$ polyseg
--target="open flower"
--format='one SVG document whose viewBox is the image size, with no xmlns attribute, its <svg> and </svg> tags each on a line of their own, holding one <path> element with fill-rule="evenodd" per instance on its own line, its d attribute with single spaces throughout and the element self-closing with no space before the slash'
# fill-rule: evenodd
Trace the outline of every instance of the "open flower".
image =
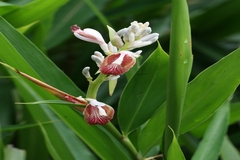
<svg viewBox="0 0 240 160">
<path fill-rule="evenodd" d="M 106 103 L 98 102 L 97 100 L 93 99 L 87 99 L 90 101 L 88 105 L 86 107 L 83 112 L 85 120 L 87 121 L 87 123 L 91 125 L 96 124 L 103 125 L 107 123 L 113 118 L 114 114 L 114 110 L 111 106 L 104 104 Z"/>
<path fill-rule="evenodd" d="M 106 57 L 102 63 L 100 67 L 100 72 L 106 75 L 121 75 L 128 71 L 136 62 L 136 57 L 140 55 L 138 55 L 133 53 L 134 52 L 126 51 L 121 51 L 121 52 L 114 54 L 112 54 Z"/>
</svg>

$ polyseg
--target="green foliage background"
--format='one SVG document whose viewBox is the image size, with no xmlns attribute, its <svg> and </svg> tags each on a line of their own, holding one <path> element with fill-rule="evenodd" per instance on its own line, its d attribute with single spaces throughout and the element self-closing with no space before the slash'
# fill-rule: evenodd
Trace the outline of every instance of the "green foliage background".
<svg viewBox="0 0 240 160">
<path fill-rule="evenodd" d="M 82 41 L 73 36 L 70 30 L 71 25 L 77 24 L 82 28 L 93 28 L 99 31 L 107 41 L 108 35 L 106 24 L 117 30 L 129 26 L 130 22 L 135 21 L 144 22 L 149 21 L 153 31 L 160 34 L 159 42 L 164 52 L 160 49 L 153 54 L 148 60 L 157 58 L 157 52 L 163 57 L 168 58 L 164 51 L 168 53 L 169 51 L 171 12 L 171 0 L 57 0 L 45 1 L 37 0 L 33 1 L 29 0 L 0 1 L 0 14 L 3 18 L 0 24 L 1 39 L 0 46 L 7 45 L 17 39 L 19 44 L 7 50 L 12 53 L 18 52 L 22 54 L 9 58 L 9 64 L 12 58 L 11 65 L 22 70 L 26 70 L 29 74 L 76 96 L 82 95 L 86 92 L 88 84 L 81 72 L 85 66 L 90 66 L 92 75 L 96 72 L 97 67 L 90 57 L 95 51 L 100 50 L 98 45 Z M 0 132 L 2 129 L 2 138 L 0 138 L 0 157 L 3 156 L 3 148 L 8 144 L 14 144 L 15 147 L 26 150 L 28 160 L 37 158 L 42 160 L 51 158 L 56 159 L 101 159 L 105 158 L 110 160 L 117 154 L 123 159 L 132 159 L 130 154 L 114 136 L 105 134 L 107 128 L 95 126 L 90 129 L 83 119 L 70 108 L 63 106 L 50 106 L 45 105 L 35 106 L 16 105 L 15 102 L 24 101 L 30 101 L 34 98 L 45 99 L 56 99 L 54 97 L 23 79 L 18 79 L 13 73 L 15 85 L 12 83 L 12 79 L 4 68 L 0 66 Z M 199 73 L 239 47 L 240 41 L 240 1 L 232 0 L 188 0 L 192 38 L 192 48 L 194 59 L 190 80 L 194 79 Z M 229 117 L 229 122 L 222 126 L 222 133 L 228 132 L 224 139 L 221 151 L 221 158 L 226 160 L 235 155 L 239 160 L 240 134 L 239 124 L 240 116 L 240 92 L 237 88 L 231 98 L 231 102 L 227 101 L 219 111 L 226 105 L 230 106 Z M 215 126 L 218 121 L 213 119 L 220 116 L 214 114 L 203 123 L 189 132 L 188 126 L 182 128 L 179 142 L 186 158 L 195 157 L 199 158 L 198 154 L 204 156 L 208 152 L 203 150 L 195 152 L 203 136 L 208 137 L 215 136 L 208 126 Z M 114 96 L 109 96 L 107 83 L 102 85 L 98 94 L 98 99 L 112 106 L 117 110 L 119 99 L 125 85 L 132 74 L 129 73 L 128 77 L 122 76 L 119 80 Z M 223 84 L 221 92 L 212 92 L 212 99 L 216 99 L 220 96 L 228 93 L 223 86 L 230 86 L 236 81 L 235 87 L 239 84 L 239 73 L 237 61 L 239 51 L 235 51 L 236 57 L 231 58 L 226 64 L 232 64 L 226 70 L 231 78 L 231 82 Z M 140 135 L 139 128 L 129 135 L 132 143 L 148 157 L 159 153 L 159 146 L 153 147 L 150 152 L 144 139 L 148 133 L 146 127 Z M 142 65 L 152 52 L 158 47 L 157 43 L 143 48 L 141 63 Z M 9 26 L 12 26 L 25 35 L 39 50 L 32 46 L 24 47 L 27 41 Z M 207 77 L 211 80 L 215 78 L 214 72 L 209 71 L 208 75 L 201 79 L 203 88 L 209 85 Z M 135 129 L 143 123 L 138 121 L 131 125 L 120 128 L 126 131 Z M 195 98 L 192 94 L 196 89 L 193 81 L 186 97 Z M 156 71 L 166 73 L 167 61 L 163 62 Z M 158 106 L 147 113 L 151 115 L 154 113 L 160 115 L 164 113 L 164 109 L 157 110 Z M 29 127 L 23 124 L 36 124 L 40 121 L 42 123 L 51 121 L 51 123 L 33 127 Z M 190 119 L 195 118 L 190 114 L 181 122 L 186 125 Z M 158 80 L 164 81 L 158 89 L 164 88 L 166 80 L 159 75 Z M 119 128 L 117 116 L 111 122 Z M 19 96 L 31 92 L 33 97 L 24 97 Z M 126 120 L 134 111 L 130 112 L 121 118 Z M 140 72 L 152 68 L 146 64 Z M 148 102 L 154 104 L 164 104 L 164 99 L 159 102 Z M 119 106 L 128 104 L 132 102 L 121 101 Z M 220 117 L 224 117 L 229 112 L 225 109 Z M 64 117 L 63 113 L 73 116 L 69 119 Z M 154 118 L 150 118 L 149 125 L 154 124 Z M 110 153 L 107 149 L 111 147 L 116 153 Z M 156 139 L 160 145 L 161 134 Z M 7 54 L 5 48 L 1 48 L 2 53 Z M 15 89 L 16 84 L 22 91 Z M 132 92 L 130 88 L 123 92 Z M 205 102 L 206 107 L 212 102 Z M 124 112 L 128 109 L 126 108 L 118 112 Z M 60 69 L 54 68 L 55 63 Z M 231 151 L 225 151 L 230 148 L 234 148 Z M 49 59 L 43 58 L 46 54 Z M 186 106 L 192 103 L 187 101 Z M 231 93 L 236 89 L 232 87 Z M 142 105 L 149 104 L 145 101 Z M 201 110 L 195 110 L 200 114 Z M 5 41 L 6 36 L 9 42 Z M 138 141 L 137 137 L 143 140 Z M 219 66 L 215 66 L 216 71 Z M 153 71 L 150 76 L 154 76 Z M 36 88 L 37 92 L 31 88 Z M 83 134 L 82 130 L 87 130 Z M 98 136 L 103 138 L 99 140 Z M 223 104 L 222 100 L 219 104 Z M 3 61 L 3 56 L 0 57 Z"/>
</svg>

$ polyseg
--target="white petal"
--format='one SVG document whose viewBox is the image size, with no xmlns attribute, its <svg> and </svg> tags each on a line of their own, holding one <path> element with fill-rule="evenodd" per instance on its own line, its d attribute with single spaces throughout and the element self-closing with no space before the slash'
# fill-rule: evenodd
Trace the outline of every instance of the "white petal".
<svg viewBox="0 0 240 160">
<path fill-rule="evenodd" d="M 148 27 L 143 30 L 142 31 L 140 35 L 138 36 L 143 37 L 151 33 L 151 31 L 152 31 L 150 27 Z"/>
<path fill-rule="evenodd" d="M 131 32 L 128 37 L 129 37 L 128 40 L 129 38 L 129 42 L 134 42 L 135 38 L 135 36 L 133 32 Z"/>
<path fill-rule="evenodd" d="M 130 28 L 131 32 L 132 32 L 136 33 L 139 29 L 139 25 L 137 24 L 133 24 L 133 26 L 132 24 Z"/>
<path fill-rule="evenodd" d="M 76 32 L 72 33 L 78 38 L 82 40 L 95 43 L 93 40 L 82 36 Z"/>
<path fill-rule="evenodd" d="M 159 34 L 157 33 L 154 33 L 147 35 L 139 39 L 139 41 L 151 41 L 151 39 L 155 39 L 154 40 L 157 38 L 158 39 Z"/>
<path fill-rule="evenodd" d="M 123 59 L 125 55 L 126 54 L 120 53 L 120 55 L 116 60 L 112 62 L 112 64 L 121 65 L 122 61 L 123 63 Z"/>
<path fill-rule="evenodd" d="M 145 22 L 143 25 L 144 27 L 148 27 L 149 26 L 149 22 Z"/>
<path fill-rule="evenodd" d="M 98 42 L 105 43 L 105 42 L 101 34 L 96 30 L 89 28 L 87 28 L 83 30 L 86 34 L 90 35 L 96 38 Z"/>
<path fill-rule="evenodd" d="M 113 75 L 109 75 L 107 78 L 107 80 L 114 80 L 119 78 L 121 76 L 119 75 L 115 75 L 117 76 Z"/>
<path fill-rule="evenodd" d="M 94 99 L 88 98 L 86 99 L 89 100 L 91 105 L 97 107 L 101 107 L 106 105 L 106 104 L 98 101 Z"/>
<path fill-rule="evenodd" d="M 145 42 L 141 41 L 137 40 L 139 41 L 136 41 L 130 45 L 128 49 L 130 50 L 133 49 L 138 48 L 152 44 L 154 42 L 148 41 L 143 41 Z"/>
<path fill-rule="evenodd" d="M 100 53 L 102 52 L 96 51 L 95 50 L 94 55 L 95 55 L 99 57 L 104 60 L 104 56 Z"/>
<path fill-rule="evenodd" d="M 91 57 L 93 61 L 95 61 L 98 67 L 100 67 L 103 61 L 103 59 L 102 58 L 95 55 L 92 55 Z"/>
<path fill-rule="evenodd" d="M 104 109 L 100 107 L 98 107 L 100 117 L 101 116 L 107 116 L 107 115 Z"/>
<path fill-rule="evenodd" d="M 120 30 L 116 33 L 120 36 L 120 37 L 126 35 L 128 31 L 128 29 L 126 28 L 124 28 Z"/>
<path fill-rule="evenodd" d="M 135 54 L 140 55 L 142 52 L 142 50 L 138 50 L 138 51 L 133 54 Z"/>
<path fill-rule="evenodd" d="M 100 44 L 101 49 L 107 54 L 109 53 L 108 45 L 105 43 L 104 44 Z"/>
</svg>

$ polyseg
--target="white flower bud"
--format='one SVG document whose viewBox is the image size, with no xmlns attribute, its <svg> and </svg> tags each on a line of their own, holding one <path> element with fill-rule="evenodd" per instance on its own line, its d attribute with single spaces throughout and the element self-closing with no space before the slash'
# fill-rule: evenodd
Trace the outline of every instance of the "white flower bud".
<svg viewBox="0 0 240 160">
<path fill-rule="evenodd" d="M 85 76 L 88 81 L 92 80 L 92 78 L 89 71 L 90 69 L 90 67 L 86 66 L 88 67 L 86 67 L 82 70 L 82 74 Z"/>
</svg>

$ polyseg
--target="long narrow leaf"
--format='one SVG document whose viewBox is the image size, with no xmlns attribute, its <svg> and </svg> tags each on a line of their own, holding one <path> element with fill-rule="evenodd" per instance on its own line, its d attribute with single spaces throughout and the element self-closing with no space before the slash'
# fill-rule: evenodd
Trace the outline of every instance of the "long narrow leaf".
<svg viewBox="0 0 240 160">
<path fill-rule="evenodd" d="M 172 132 L 173 136 L 173 139 L 169 147 L 167 158 L 167 160 L 177 160 L 175 159 L 181 160 L 185 160 L 184 154 L 183 153 L 181 149 L 177 139 L 175 135 L 173 130 L 170 128 Z"/>
<path fill-rule="evenodd" d="M 44 104 L 57 104 L 61 105 L 76 106 L 82 106 L 80 104 L 76 104 L 60 100 L 42 100 L 44 101 L 29 102 L 15 102 L 15 104 L 27 104 L 31 105 Z"/>
<path fill-rule="evenodd" d="M 0 159 L 4 158 L 3 157 L 3 150 L 4 146 L 2 140 L 2 127 L 0 123 Z"/>
<path fill-rule="evenodd" d="M 36 127 L 40 125 L 36 123 L 34 124 L 20 124 L 14 125 L 6 126 L 2 128 L 2 132 L 12 131 L 17 130 L 26 129 L 27 128 Z M 51 121 L 49 122 L 41 122 L 42 125 L 48 124 L 58 122 L 60 121 Z"/>
<path fill-rule="evenodd" d="M 221 151 L 221 156 L 222 160 L 240 160 L 240 155 L 238 149 L 235 147 L 227 136 L 225 136 L 224 139 Z"/>
<path fill-rule="evenodd" d="M 207 130 L 195 153 L 192 158 L 192 160 L 207 160 L 205 159 L 217 160 L 219 156 L 221 149 L 224 137 L 226 133 L 228 125 L 229 115 L 229 101 L 228 101 L 219 109 L 214 117 Z"/>
</svg>

